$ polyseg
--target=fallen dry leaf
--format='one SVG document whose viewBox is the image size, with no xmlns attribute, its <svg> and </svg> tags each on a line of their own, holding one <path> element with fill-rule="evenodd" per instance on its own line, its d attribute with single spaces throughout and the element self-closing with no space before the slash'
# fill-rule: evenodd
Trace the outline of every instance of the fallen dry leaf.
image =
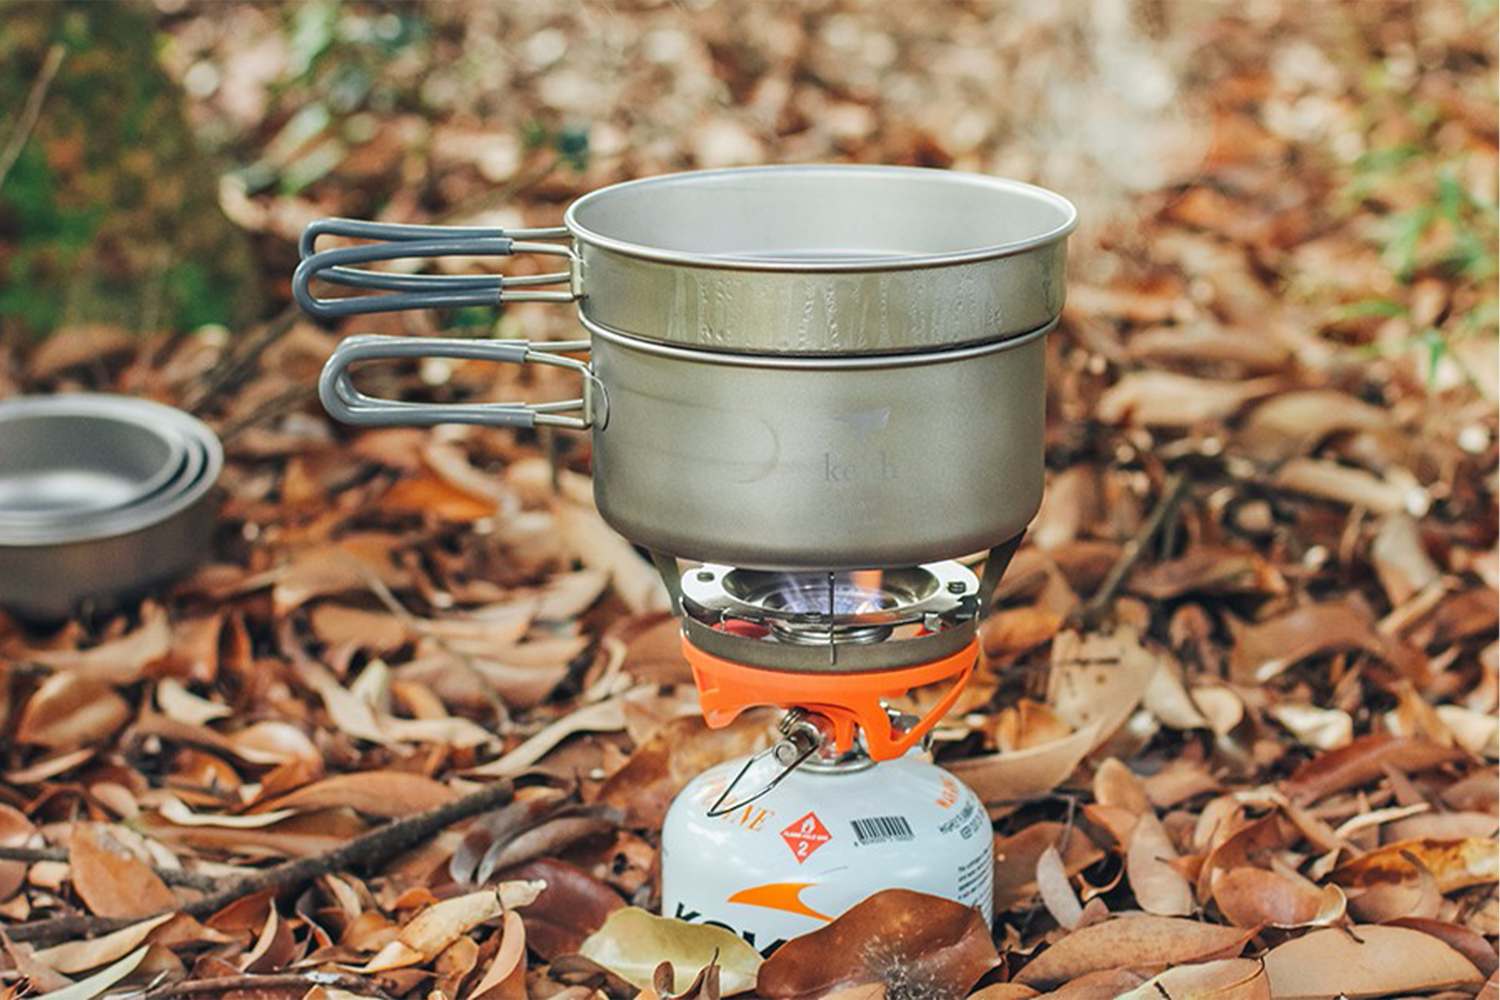
<svg viewBox="0 0 1500 1000">
<path fill-rule="evenodd" d="M 1053 988 L 1087 973 L 1121 967 L 1150 974 L 1166 966 L 1235 956 L 1255 931 L 1222 927 L 1180 918 L 1145 915 L 1123 915 L 1080 929 L 1047 948 L 1014 976 L 1017 982 L 1039 988 Z"/>
<path fill-rule="evenodd" d="M 37 951 L 35 957 L 58 972 L 77 973 L 116 961 L 142 944 L 154 930 L 174 918 L 175 914 L 163 913 L 95 938 L 72 941 Z"/>
<path fill-rule="evenodd" d="M 106 684 L 125 685 L 141 680 L 149 666 L 165 657 L 171 651 L 173 638 L 166 611 L 158 606 L 148 605 L 140 628 L 123 636 L 84 650 L 33 650 L 25 654 L 27 659 L 57 671 L 64 672 L 88 681 Z"/>
<path fill-rule="evenodd" d="M 0 803 L 0 846 L 23 846 L 36 833 L 36 829 L 24 813 L 7 804 Z M 15 860 L 2 860 L 0 864 L 0 902 L 8 899 L 25 883 L 27 872 L 27 862 Z"/>
<path fill-rule="evenodd" d="M 1132 892 L 1141 908 L 1149 913 L 1167 916 L 1184 916 L 1194 911 L 1193 890 L 1187 878 L 1170 863 L 1179 856 L 1165 829 L 1153 812 L 1147 811 L 1140 816 L 1134 828 L 1126 855 L 1127 876 Z"/>
<path fill-rule="evenodd" d="M 94 745 L 108 741 L 130 716 L 130 706 L 105 682 L 68 672 L 58 672 L 47 677 L 28 700 L 17 723 L 14 737 L 17 742 L 35 744 L 55 749 L 74 749 L 82 745 Z"/>
<path fill-rule="evenodd" d="M 1491 884 L 1500 879 L 1500 842 L 1484 838 L 1442 839 L 1423 838 L 1392 843 L 1343 864 L 1332 873 L 1332 877 L 1347 888 L 1366 888 L 1414 879 L 1417 873 L 1413 859 L 1433 875 L 1440 892 L 1447 893 L 1470 886 Z"/>
<path fill-rule="evenodd" d="M 525 998 L 525 982 L 527 939 L 527 924 L 516 911 L 508 911 L 503 915 L 499 946 L 489 966 L 473 989 L 472 996 L 475 1000 L 510 1000 L 514 997 Z"/>
<path fill-rule="evenodd" d="M 1069 878 L 1061 857 L 1055 846 L 1048 844 L 1037 861 L 1035 882 L 1040 896 L 1049 913 L 1060 926 L 1069 930 L 1076 929 L 1082 916 L 1083 908 L 1072 889 Z"/>
<path fill-rule="evenodd" d="M 1274 947 L 1263 957 L 1273 1000 L 1332 1000 L 1336 997 L 1373 997 L 1467 986 L 1478 987 L 1484 980 L 1472 963 L 1439 939 L 1407 928 L 1357 924 L 1348 928 L 1318 929 Z"/>
<path fill-rule="evenodd" d="M 284 816 L 291 811 L 345 806 L 365 815 L 384 817 L 396 817 L 429 810 L 458 797 L 455 793 L 441 783 L 419 774 L 384 770 L 375 770 L 331 776 L 257 804 L 254 811 L 258 813 L 274 812 Z"/>
<path fill-rule="evenodd" d="M 867 898 L 826 926 L 786 942 L 762 965 L 756 987 L 758 995 L 775 998 L 817 997 L 839 987 L 876 982 L 933 996 L 962 996 L 984 974 L 1000 962 L 987 927 L 976 910 L 951 901 L 903 889 L 889 889 Z"/>
<path fill-rule="evenodd" d="M 1442 747 L 1416 738 L 1374 734 L 1357 739 L 1345 746 L 1310 760 L 1283 782 L 1281 788 L 1293 801 L 1305 803 L 1315 801 L 1335 792 L 1361 786 L 1385 774 L 1388 768 L 1407 773 L 1413 773 L 1465 758 L 1464 752 L 1448 747 Z"/>
<path fill-rule="evenodd" d="M 529 947 L 548 962 L 559 955 L 578 951 L 584 940 L 599 929 L 613 912 L 624 907 L 625 903 L 616 891 L 584 870 L 560 860 L 543 857 L 501 873 L 502 878 L 545 882 L 546 888 L 527 909 L 526 920 Z"/>
<path fill-rule="evenodd" d="M 1046 794 L 1063 782 L 1098 743 L 1100 724 L 1095 722 L 1061 739 L 1022 750 L 947 761 L 943 765 L 988 804 L 1022 800 Z"/>
<path fill-rule="evenodd" d="M 545 887 L 544 883 L 513 881 L 438 902 L 424 910 L 401 929 L 396 938 L 385 946 L 358 971 L 365 973 L 384 972 L 429 961 L 463 935 L 480 924 L 500 916 L 507 911 L 528 905 L 536 899 Z"/>
<path fill-rule="evenodd" d="M 1275 392 L 1281 383 L 1276 379 L 1255 379 L 1242 382 L 1199 378 L 1162 371 L 1143 370 L 1129 373 L 1100 397 L 1095 408 L 1097 418 L 1108 423 L 1130 423 L 1143 426 L 1186 427 L 1205 422 L 1219 422 L 1233 414 L 1249 400 Z"/>
<path fill-rule="evenodd" d="M 690 981 L 703 968 L 712 962 L 718 961 L 723 994 L 730 995 L 754 988 L 762 960 L 760 955 L 739 936 L 723 928 L 660 917 L 636 907 L 627 907 L 612 912 L 601 928 L 583 942 L 578 952 L 641 989 L 651 988 L 655 970 L 661 962 L 670 962 L 676 976 Z"/>
<path fill-rule="evenodd" d="M 1404 927 L 1434 936 L 1445 942 L 1474 964 L 1485 977 L 1492 977 L 1500 965 L 1500 958 L 1495 947 L 1482 935 L 1466 927 L 1454 923 L 1410 916 L 1402 916 L 1389 921 L 1390 926 Z"/>
<path fill-rule="evenodd" d="M 1289 928 L 1331 923 L 1343 915 L 1344 907 L 1343 895 L 1335 885 L 1321 889 L 1305 879 L 1246 865 L 1215 872 L 1211 880 L 1214 901 L 1226 918 L 1235 926 L 1252 928 L 1268 925 Z"/>
<path fill-rule="evenodd" d="M 1102 857 L 1102 851 L 1081 831 L 1056 822 L 1044 821 L 1030 825 L 1010 836 L 995 839 L 995 906 L 997 911 L 1004 911 L 1035 896 L 1039 890 L 1036 877 L 1042 854 L 1051 846 L 1061 853 L 1065 872 L 1070 878 Z"/>
<path fill-rule="evenodd" d="M 1097 725 L 1095 747 L 1107 740 L 1130 715 L 1140 701 L 1157 667 L 1157 658 L 1143 647 L 1134 629 L 1122 626 L 1113 633 L 1082 636 L 1075 632 L 1061 632 L 1053 642 L 1051 668 L 1048 679 L 1047 703 L 1078 729 Z"/>
<path fill-rule="evenodd" d="M 68 859 L 74 888 L 91 912 L 105 917 L 138 917 L 175 906 L 177 901 L 173 893 L 152 869 L 111 839 L 105 831 L 93 824 L 79 823 L 74 826 L 70 837 Z"/>
<path fill-rule="evenodd" d="M 1424 514 L 1430 505 L 1430 499 L 1422 487 L 1385 480 L 1365 471 L 1324 460 L 1295 458 L 1281 466 L 1275 477 L 1276 484 L 1284 489 L 1384 514 L 1406 512 Z"/>
<path fill-rule="evenodd" d="M 36 1000 L 92 1000 L 106 993 L 114 986 L 139 968 L 151 950 L 151 946 L 143 945 L 93 975 L 57 990 L 40 995 Z"/>
<path fill-rule="evenodd" d="M 1232 958 L 1198 964 L 1181 965 L 1165 971 L 1127 993 L 1121 995 L 1115 1000 L 1161 1000 L 1165 997 L 1171 1000 L 1271 1000 L 1269 976 L 1261 962 L 1242 958 Z"/>
</svg>

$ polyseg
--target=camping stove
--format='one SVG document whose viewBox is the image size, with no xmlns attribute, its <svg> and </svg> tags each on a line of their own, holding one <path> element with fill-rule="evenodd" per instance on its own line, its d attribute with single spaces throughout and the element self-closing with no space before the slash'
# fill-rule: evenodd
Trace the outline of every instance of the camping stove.
<svg viewBox="0 0 1500 1000">
<path fill-rule="evenodd" d="M 1042 498 L 1047 338 L 1063 312 L 1067 238 L 1078 221 L 1073 205 L 1052 192 L 1003 178 L 906 167 L 830 164 L 700 171 L 627 181 L 586 194 L 566 209 L 562 226 L 517 230 L 322 219 L 304 231 L 292 294 L 310 314 L 330 322 L 381 312 L 535 302 L 572 303 L 587 340 L 554 342 L 350 335 L 334 350 L 318 384 L 325 408 L 341 421 L 366 426 L 451 423 L 589 432 L 595 503 L 608 524 L 651 554 L 683 619 L 682 639 L 708 725 L 722 728 L 750 705 L 780 706 L 789 712 L 771 750 L 706 772 L 673 805 L 663 835 L 663 894 L 668 914 L 734 926 L 761 945 L 818 927 L 880 888 L 911 887 L 990 910 L 991 835 L 976 796 L 925 758 L 924 739 L 957 699 L 977 660 L 975 624 Z M 578 398 L 526 403 L 479 400 L 433 403 L 370 397 L 355 384 L 359 366 L 431 358 L 549 366 L 579 378 Z M 539 255 L 557 269 L 525 274 L 424 273 L 380 267 L 388 260 Z M 920 719 L 892 711 L 889 703 L 917 687 L 947 685 Z M 989 549 L 982 580 L 952 560 Z M 355 290 L 321 298 L 314 283 Z"/>
<path fill-rule="evenodd" d="M 693 671 L 709 726 L 726 726 L 748 706 L 787 706 L 778 741 L 767 751 L 713 768 L 689 783 L 670 809 L 662 834 L 663 913 L 680 919 L 706 921 L 730 927 L 762 951 L 820 926 L 876 891 L 899 886 L 974 905 L 988 920 L 992 912 L 993 850 L 985 811 L 974 793 L 926 758 L 925 738 L 955 702 L 977 661 L 976 623 L 982 604 L 982 581 L 956 561 L 894 569 L 820 572 L 776 572 L 706 564 L 684 572 L 674 593 L 682 610 L 682 647 Z M 895 712 L 887 702 L 915 688 L 941 683 L 948 687 L 922 718 Z"/>
<path fill-rule="evenodd" d="M 980 581 L 960 563 L 948 562 L 899 569 L 819 572 L 778 572 L 703 565 L 681 576 L 682 647 L 693 671 L 709 726 L 725 726 L 748 706 L 777 705 L 817 713 L 828 720 L 830 741 L 841 752 L 853 750 L 858 729 L 875 761 L 899 757 L 917 743 L 956 699 L 977 659 L 975 624 L 980 606 Z M 905 728 L 894 728 L 884 705 L 886 700 L 939 681 L 952 681 L 948 692 L 926 717 Z"/>
</svg>

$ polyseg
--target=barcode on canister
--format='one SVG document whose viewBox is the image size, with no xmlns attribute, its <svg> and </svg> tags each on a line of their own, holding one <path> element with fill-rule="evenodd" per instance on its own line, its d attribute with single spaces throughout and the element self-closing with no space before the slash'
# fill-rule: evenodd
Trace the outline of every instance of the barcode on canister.
<svg viewBox="0 0 1500 1000">
<path fill-rule="evenodd" d="M 886 816 L 854 820 L 850 821 L 858 844 L 862 844 L 889 841 L 908 841 L 914 839 L 914 834 L 907 819 L 901 816 Z"/>
</svg>

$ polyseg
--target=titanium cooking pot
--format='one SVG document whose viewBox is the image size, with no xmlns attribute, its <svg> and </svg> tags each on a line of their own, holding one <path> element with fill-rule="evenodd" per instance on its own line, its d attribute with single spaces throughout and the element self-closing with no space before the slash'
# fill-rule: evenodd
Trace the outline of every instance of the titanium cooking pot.
<svg viewBox="0 0 1500 1000">
<path fill-rule="evenodd" d="M 1039 506 L 1042 482 L 1045 337 L 1063 308 L 1065 244 L 1077 215 L 1066 199 L 1028 184 L 949 171 L 879 166 L 778 166 L 676 174 L 619 184 L 583 196 L 568 209 L 561 229 L 510 231 L 323 220 L 308 227 L 293 292 L 312 314 L 327 318 L 399 309 L 525 301 L 576 301 L 589 341 L 552 343 L 354 336 L 339 345 L 324 371 L 319 391 L 330 414 L 353 424 L 471 423 L 519 427 L 546 425 L 592 430 L 595 495 L 601 514 L 622 534 L 660 553 L 751 568 L 842 569 L 914 565 L 976 552 L 1018 537 Z M 429 405 L 371 398 L 355 389 L 348 369 L 356 362 L 430 356 L 555 365 L 577 371 L 584 385 L 578 399 L 542 404 Z M 353 266 L 390 258 L 545 252 L 567 261 L 568 271 L 525 278 L 396 274 Z M 309 290 L 313 277 L 382 294 L 319 300 Z M 323 233 L 382 241 L 314 253 Z M 568 289 L 526 290 L 564 281 Z M 589 351 L 589 363 L 565 356 Z"/>
</svg>

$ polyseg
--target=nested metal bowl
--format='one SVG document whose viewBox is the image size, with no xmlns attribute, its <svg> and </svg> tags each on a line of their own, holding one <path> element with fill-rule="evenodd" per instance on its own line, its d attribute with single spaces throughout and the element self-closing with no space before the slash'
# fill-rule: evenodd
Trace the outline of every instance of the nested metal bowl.
<svg viewBox="0 0 1500 1000">
<path fill-rule="evenodd" d="M 129 403 L 95 395 L 83 406 L 67 396 L 26 400 L 24 405 L 0 404 L 0 523 L 43 523 L 132 504 L 161 490 L 180 474 L 187 452 L 185 440 L 169 429 L 136 419 Z"/>
<path fill-rule="evenodd" d="M 79 394 L 55 397 L 26 397 L 0 401 L 0 594 L 0 605 L 23 617 L 43 620 L 65 618 L 87 603 L 100 607 L 145 591 L 188 571 L 206 555 L 214 523 L 213 487 L 222 468 L 222 447 L 210 429 L 182 411 L 148 401 L 109 395 Z"/>
</svg>

